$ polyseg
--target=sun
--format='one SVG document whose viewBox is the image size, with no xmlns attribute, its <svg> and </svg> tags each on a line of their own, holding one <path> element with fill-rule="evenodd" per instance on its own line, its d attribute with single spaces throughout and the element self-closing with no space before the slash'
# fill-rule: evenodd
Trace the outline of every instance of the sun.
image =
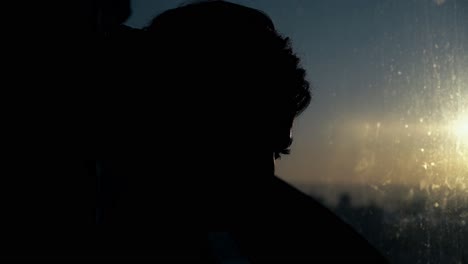
<svg viewBox="0 0 468 264">
<path fill-rule="evenodd" d="M 468 143 L 468 114 L 464 114 L 466 115 L 460 117 L 453 122 L 452 127 L 452 131 L 453 133 L 457 138 L 460 142 Z"/>
</svg>

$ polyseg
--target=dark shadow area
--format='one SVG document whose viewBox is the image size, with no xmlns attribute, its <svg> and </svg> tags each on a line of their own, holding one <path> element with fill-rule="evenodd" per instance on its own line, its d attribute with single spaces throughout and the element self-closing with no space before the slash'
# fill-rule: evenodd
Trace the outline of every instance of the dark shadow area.
<svg viewBox="0 0 468 264">
<path fill-rule="evenodd" d="M 54 66 L 34 72 L 51 86 L 69 86 L 84 96 L 73 97 L 63 90 L 60 111 L 55 103 L 53 113 L 61 112 L 66 118 L 51 119 L 51 123 L 59 124 L 62 142 L 50 134 L 42 139 L 50 150 L 65 142 L 77 149 L 88 149 L 110 159 L 72 162 L 52 161 L 5 163 L 5 169 L 12 178 L 19 179 L 18 185 L 27 200 L 14 206 L 21 217 L 13 218 L 8 226 L 9 232 L 2 238 L 8 244 L 0 254 L 3 258 L 22 259 L 101 259 L 202 261 L 206 263 L 280 261 L 385 263 L 384 258 L 360 235 L 328 209 L 274 175 L 274 160 L 290 151 L 292 122 L 311 102 L 310 88 L 299 60 L 292 50 L 289 39 L 279 34 L 269 17 L 257 10 L 219 1 L 201 2 L 165 12 L 154 19 L 148 28 L 142 31 L 120 26 L 129 13 L 128 1 L 37 1 L 30 23 L 42 29 L 40 37 L 52 42 L 63 36 L 68 42 L 61 42 L 60 50 L 50 45 L 46 57 Z M 24 185 L 22 175 L 42 175 L 34 181 Z M 68 38 L 81 41 L 70 43 Z"/>
</svg>

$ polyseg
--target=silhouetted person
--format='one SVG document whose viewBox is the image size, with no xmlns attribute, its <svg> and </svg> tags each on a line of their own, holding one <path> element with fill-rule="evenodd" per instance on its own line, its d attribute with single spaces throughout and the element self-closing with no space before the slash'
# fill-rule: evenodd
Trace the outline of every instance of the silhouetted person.
<svg viewBox="0 0 468 264">
<path fill-rule="evenodd" d="M 208 1 L 188 5 L 167 11 L 156 17 L 146 29 L 146 39 L 137 52 L 140 62 L 146 61 L 138 77 L 138 82 L 145 80 L 145 91 L 138 85 L 134 86 L 141 95 L 139 103 L 126 114 L 138 119 L 116 145 L 125 145 L 126 152 L 119 152 L 126 159 L 114 160 L 108 165 L 115 179 L 126 179 L 124 189 L 113 201 L 102 224 L 104 256 L 120 258 L 146 258 L 180 260 L 199 260 L 223 263 L 230 261 L 248 262 L 305 260 L 310 262 L 337 261 L 348 263 L 353 261 L 378 263 L 386 261 L 365 240 L 323 206 L 274 175 L 274 160 L 287 153 L 291 142 L 291 128 L 294 120 L 307 106 L 311 99 L 309 84 L 288 39 L 280 35 L 269 18 L 260 11 L 235 4 L 219 1 Z"/>
</svg>

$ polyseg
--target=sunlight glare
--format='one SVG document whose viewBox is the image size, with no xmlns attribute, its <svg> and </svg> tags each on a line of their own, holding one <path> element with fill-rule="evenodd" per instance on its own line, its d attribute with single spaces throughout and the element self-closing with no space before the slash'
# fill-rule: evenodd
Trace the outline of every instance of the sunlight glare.
<svg viewBox="0 0 468 264">
<path fill-rule="evenodd" d="M 457 138 L 457 140 L 461 142 L 468 143 L 468 114 L 463 116 L 462 116 L 455 120 L 452 125 L 452 129 L 453 133 Z"/>
</svg>

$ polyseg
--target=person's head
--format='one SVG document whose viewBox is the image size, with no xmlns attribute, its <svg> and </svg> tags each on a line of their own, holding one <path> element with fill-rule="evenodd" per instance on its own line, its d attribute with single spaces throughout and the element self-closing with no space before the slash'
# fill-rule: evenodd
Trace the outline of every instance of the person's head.
<svg viewBox="0 0 468 264">
<path fill-rule="evenodd" d="M 155 89 L 161 91 L 164 96 L 183 112 L 179 122 L 186 122 L 189 127 L 184 131 L 192 136 L 205 138 L 210 144 L 220 146 L 234 152 L 248 152 L 252 150 L 262 150 L 278 156 L 286 151 L 291 142 L 290 133 L 293 121 L 307 106 L 311 99 L 309 84 L 305 78 L 305 71 L 301 68 L 299 59 L 292 50 L 289 39 L 282 36 L 277 32 L 270 18 L 260 11 L 240 5 L 222 1 L 201 1 L 166 11 L 155 18 L 145 30 L 155 39 L 155 43 L 151 67 L 154 71 Z"/>
</svg>

